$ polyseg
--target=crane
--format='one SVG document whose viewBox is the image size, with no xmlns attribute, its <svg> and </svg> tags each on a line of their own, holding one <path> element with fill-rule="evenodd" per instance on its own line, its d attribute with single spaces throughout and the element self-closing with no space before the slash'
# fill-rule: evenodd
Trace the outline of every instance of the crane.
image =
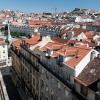
<svg viewBox="0 0 100 100">
<path fill-rule="evenodd" d="M 55 11 L 55 15 L 57 12 L 57 8 L 56 7 L 52 9 L 56 10 Z"/>
</svg>

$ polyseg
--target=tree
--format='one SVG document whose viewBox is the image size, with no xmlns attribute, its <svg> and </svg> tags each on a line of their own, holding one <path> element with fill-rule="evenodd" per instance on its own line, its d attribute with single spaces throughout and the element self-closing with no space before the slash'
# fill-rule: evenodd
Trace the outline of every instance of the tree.
<svg viewBox="0 0 100 100">
<path fill-rule="evenodd" d="M 7 35 L 8 35 L 8 30 L 5 30 L 4 34 Z"/>
<path fill-rule="evenodd" d="M 8 30 L 8 25 L 6 23 L 5 28 L 5 30 Z"/>
<path fill-rule="evenodd" d="M 9 45 L 11 43 L 7 40 L 4 41 Z"/>
</svg>

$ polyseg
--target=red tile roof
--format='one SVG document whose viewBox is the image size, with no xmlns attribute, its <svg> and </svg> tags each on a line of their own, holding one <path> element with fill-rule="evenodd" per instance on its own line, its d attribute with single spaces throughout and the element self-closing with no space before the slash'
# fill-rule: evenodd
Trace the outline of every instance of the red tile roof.
<svg viewBox="0 0 100 100">
<path fill-rule="evenodd" d="M 40 37 L 40 35 L 34 35 L 33 37 L 28 39 L 28 38 L 24 40 L 26 40 L 26 44 L 27 43 L 30 45 L 34 45 L 38 43 L 39 43 Z M 20 39 L 16 41 L 11 44 L 16 47 L 18 49 L 20 49 L 20 44 L 22 41 L 22 39 Z"/>
<path fill-rule="evenodd" d="M 17 48 L 15 49 L 20 49 L 20 43 L 22 43 L 22 39 L 18 39 L 20 40 L 17 40 L 11 44 Z"/>
<path fill-rule="evenodd" d="M 73 49 L 77 50 L 76 51 L 76 53 L 73 57 L 68 60 L 69 61 L 64 62 L 64 64 L 71 67 L 72 68 L 76 68 L 77 64 L 89 53 L 91 49 L 84 46 L 80 46 L 82 47 L 74 47 Z M 72 64 L 72 62 L 73 62 L 73 63 Z"/>
<path fill-rule="evenodd" d="M 78 77 L 74 79 L 76 80 L 80 83 L 86 86 L 88 86 L 92 84 L 98 80 L 100 79 L 100 58 L 96 57 L 97 58 L 93 58 L 95 59 L 91 61 L 83 70 L 78 76 Z"/>
<path fill-rule="evenodd" d="M 50 39 L 52 39 L 52 41 L 54 41 L 56 43 L 67 44 L 69 40 L 60 38 L 58 37 L 54 37 Z"/>
</svg>

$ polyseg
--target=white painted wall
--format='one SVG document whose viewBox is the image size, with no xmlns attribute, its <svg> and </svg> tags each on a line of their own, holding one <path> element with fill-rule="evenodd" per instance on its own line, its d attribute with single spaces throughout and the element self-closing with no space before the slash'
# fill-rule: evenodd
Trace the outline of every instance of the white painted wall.
<svg viewBox="0 0 100 100">
<path fill-rule="evenodd" d="M 83 31 L 82 33 L 77 36 L 77 38 L 80 42 L 80 39 L 87 39 L 87 38 L 84 33 Z"/>
<path fill-rule="evenodd" d="M 88 89 L 87 100 L 96 100 L 95 97 L 95 92 L 92 91 Z"/>
<path fill-rule="evenodd" d="M 1 60 L 6 60 L 6 66 L 8 63 L 8 51 L 7 44 L 4 45 L 5 47 L 3 49 L 3 45 L 1 45 L 0 46 L 0 58 L 1 56 L 0 60 L 3 61 Z M 5 53 L 2 52 L 5 51 Z"/>
<path fill-rule="evenodd" d="M 77 77 L 81 72 L 84 68 L 90 61 L 91 52 L 94 51 L 95 51 L 96 55 L 96 58 L 99 53 L 100 52 L 98 52 L 93 49 L 92 50 L 79 62 L 75 69 L 75 77 Z"/>
</svg>

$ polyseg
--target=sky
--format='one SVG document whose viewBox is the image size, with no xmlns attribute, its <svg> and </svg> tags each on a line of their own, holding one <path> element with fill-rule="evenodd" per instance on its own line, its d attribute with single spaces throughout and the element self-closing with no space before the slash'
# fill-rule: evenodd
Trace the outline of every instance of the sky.
<svg viewBox="0 0 100 100">
<path fill-rule="evenodd" d="M 54 7 L 55 8 L 57 8 L 57 12 L 62 12 L 71 11 L 75 9 L 76 8 L 86 8 L 94 10 L 100 10 L 100 0 L 0 0 L 0 10 L 6 10 L 4 9 L 14 10 L 18 10 L 22 11 L 26 13 L 38 13 L 47 12 L 54 13 L 55 11 Z"/>
</svg>

